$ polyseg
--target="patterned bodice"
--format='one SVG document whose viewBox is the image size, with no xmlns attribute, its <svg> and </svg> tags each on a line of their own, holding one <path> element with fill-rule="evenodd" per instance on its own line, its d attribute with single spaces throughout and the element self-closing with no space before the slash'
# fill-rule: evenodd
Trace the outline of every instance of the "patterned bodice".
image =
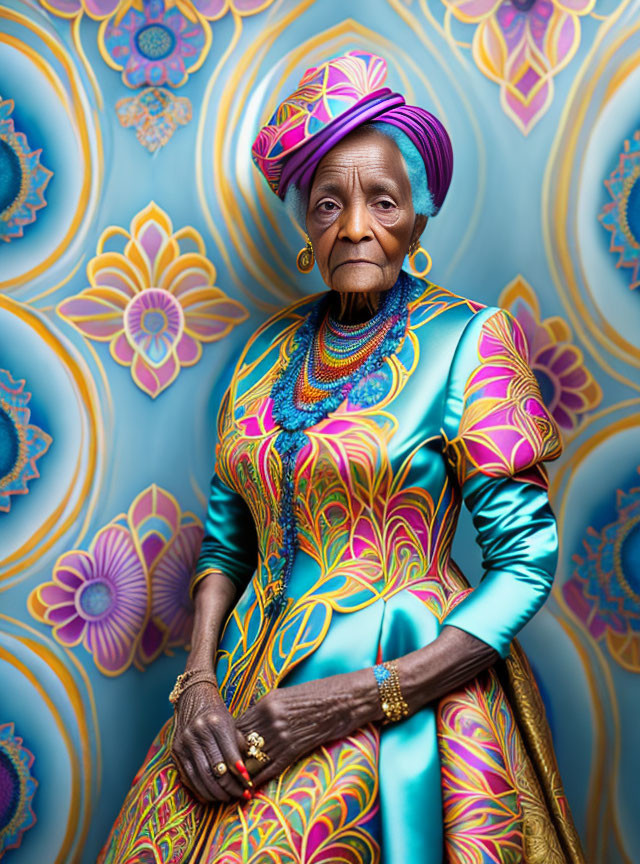
<svg viewBox="0 0 640 864">
<path fill-rule="evenodd" d="M 329 416 L 306 430 L 307 444 L 298 452 L 293 494 L 299 555 L 308 556 L 316 563 L 317 589 L 336 608 L 358 606 L 411 584 L 422 587 L 439 618 L 446 612 L 451 594 L 462 587 L 446 570 L 459 496 L 442 455 L 442 415 L 445 378 L 430 371 L 443 362 L 440 341 L 427 339 L 428 322 L 459 304 L 469 313 L 469 304 L 434 287 L 412 303 L 408 331 L 399 351 L 387 359 L 382 368 L 364 377 Z M 241 372 L 236 376 L 222 420 L 218 462 L 221 477 L 244 497 L 255 521 L 260 559 L 258 585 L 266 599 L 281 575 L 284 526 L 280 522 L 283 470 L 276 444 L 280 428 L 275 422 L 271 391 L 282 364 L 287 364 L 295 333 L 308 309 L 308 302 L 285 315 L 260 334 L 247 353 Z M 295 596 L 295 582 L 288 589 Z"/>
<path fill-rule="evenodd" d="M 225 489 L 248 506 L 253 526 L 246 525 L 247 541 L 254 526 L 257 539 L 257 568 L 229 626 L 238 633 L 225 635 L 236 670 L 249 668 L 260 654 L 260 687 L 269 687 L 320 643 L 335 612 L 355 612 L 407 590 L 440 623 L 470 590 L 449 556 L 465 483 L 480 471 L 544 484 L 544 470 L 537 463 L 558 448 L 555 429 L 542 404 L 535 380 L 526 363 L 526 346 L 516 323 L 500 310 L 489 310 L 437 286 L 414 279 L 405 332 L 396 351 L 354 385 L 344 400 L 324 418 L 305 430 L 305 442 L 297 452 L 289 491 L 278 440 L 282 429 L 275 420 L 274 385 L 296 346 L 296 334 L 320 297 L 296 304 L 268 321 L 246 347 L 220 411 L 216 472 Z M 281 590 L 287 562 L 290 566 L 285 600 L 275 621 L 270 621 L 270 599 Z M 287 541 L 283 499 L 288 493 L 292 499 L 296 549 Z M 269 672 L 264 669 L 265 644 L 280 640 L 280 649 L 270 651 Z M 248 643 L 247 666 L 236 661 Z M 238 520 L 228 503 L 229 518 Z"/>
</svg>

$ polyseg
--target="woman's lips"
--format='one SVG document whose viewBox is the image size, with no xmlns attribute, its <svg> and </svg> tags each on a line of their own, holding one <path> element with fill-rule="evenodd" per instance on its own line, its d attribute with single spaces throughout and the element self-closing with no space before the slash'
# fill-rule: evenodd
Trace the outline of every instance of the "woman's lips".
<svg viewBox="0 0 640 864">
<path fill-rule="evenodd" d="M 364 259 L 352 259 L 339 263 L 334 269 L 334 271 L 341 266 L 347 265 L 364 264 L 368 264 L 376 266 L 374 262 Z"/>
</svg>

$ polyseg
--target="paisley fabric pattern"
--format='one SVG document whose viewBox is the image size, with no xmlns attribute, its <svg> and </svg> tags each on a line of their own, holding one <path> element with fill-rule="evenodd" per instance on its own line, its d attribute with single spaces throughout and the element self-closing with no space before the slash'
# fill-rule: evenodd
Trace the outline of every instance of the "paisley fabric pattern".
<svg viewBox="0 0 640 864">
<path fill-rule="evenodd" d="M 412 284 L 404 336 L 379 367 L 345 392 L 342 401 L 304 430 L 305 440 L 294 454 L 291 503 L 295 517 L 296 547 L 286 545 L 281 515 L 288 468 L 277 444 L 281 431 L 275 385 L 296 349 L 298 333 L 324 303 L 324 296 L 303 300 L 271 318 L 254 336 L 239 361 L 219 415 L 219 441 L 204 541 L 192 587 L 211 569 L 230 574 L 241 594 L 223 632 L 215 668 L 221 693 L 234 717 L 271 689 L 360 668 L 415 650 L 436 638 L 444 622 L 454 623 L 508 655 L 511 638 L 545 600 L 552 578 L 557 540 L 545 490 L 524 475 L 558 447 L 542 446 L 535 381 L 527 371 L 525 345 L 510 317 L 403 274 Z M 101 860 L 105 864 L 132 863 L 141 848 L 154 864 L 252 861 L 297 862 L 325 861 L 448 864 L 521 861 L 533 825 L 527 813 L 536 812 L 539 827 L 550 822 L 510 706 L 497 676 L 490 672 L 436 706 L 428 706 L 404 722 L 376 730 L 368 728 L 310 754 L 270 784 L 249 804 L 201 809 L 185 795 L 167 757 L 170 729 L 165 726 L 132 788 Z M 485 492 L 492 503 L 478 538 L 486 552 L 488 574 L 473 592 L 449 554 L 461 502 L 482 513 Z M 474 454 L 473 468 L 487 485 L 451 471 L 451 447 Z M 286 566 L 289 572 L 284 599 L 275 616 L 268 609 L 269 599 Z M 497 418 L 508 417 L 515 432 L 506 436 L 493 432 Z M 480 451 L 475 430 L 486 428 L 491 446 Z M 167 801 L 167 808 L 145 808 L 155 795 Z"/>
</svg>

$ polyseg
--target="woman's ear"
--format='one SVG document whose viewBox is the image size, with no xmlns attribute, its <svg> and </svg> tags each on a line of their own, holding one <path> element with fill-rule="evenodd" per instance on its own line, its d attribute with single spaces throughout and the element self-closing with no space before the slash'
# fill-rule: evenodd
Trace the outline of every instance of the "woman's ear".
<svg viewBox="0 0 640 864">
<path fill-rule="evenodd" d="M 411 237 L 410 246 L 418 243 L 420 237 L 424 231 L 428 221 L 428 217 L 423 214 L 417 214 L 415 218 L 414 227 Z"/>
</svg>

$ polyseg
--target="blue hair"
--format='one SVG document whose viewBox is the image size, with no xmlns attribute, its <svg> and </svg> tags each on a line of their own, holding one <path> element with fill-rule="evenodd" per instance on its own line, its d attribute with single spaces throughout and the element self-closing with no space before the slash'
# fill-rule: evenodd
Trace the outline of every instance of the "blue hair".
<svg viewBox="0 0 640 864">
<path fill-rule="evenodd" d="M 426 172 L 424 162 L 418 150 L 409 137 L 401 129 L 394 125 L 383 121 L 375 121 L 365 125 L 376 129 L 391 138 L 396 144 L 403 158 L 411 186 L 413 207 L 416 215 L 421 214 L 428 217 L 433 216 L 436 210 L 431 193 L 428 187 Z"/>
<path fill-rule="evenodd" d="M 420 214 L 430 217 L 436 212 L 432 196 L 428 186 L 424 162 L 418 150 L 409 137 L 399 128 L 392 124 L 381 121 L 374 121 L 364 124 L 363 128 L 373 128 L 391 138 L 396 144 L 400 152 L 406 168 L 412 192 L 412 201 L 415 214 Z M 294 184 L 290 184 L 286 191 L 284 201 L 286 208 L 301 226 L 305 227 L 308 202 L 308 189 L 304 194 Z"/>
</svg>

